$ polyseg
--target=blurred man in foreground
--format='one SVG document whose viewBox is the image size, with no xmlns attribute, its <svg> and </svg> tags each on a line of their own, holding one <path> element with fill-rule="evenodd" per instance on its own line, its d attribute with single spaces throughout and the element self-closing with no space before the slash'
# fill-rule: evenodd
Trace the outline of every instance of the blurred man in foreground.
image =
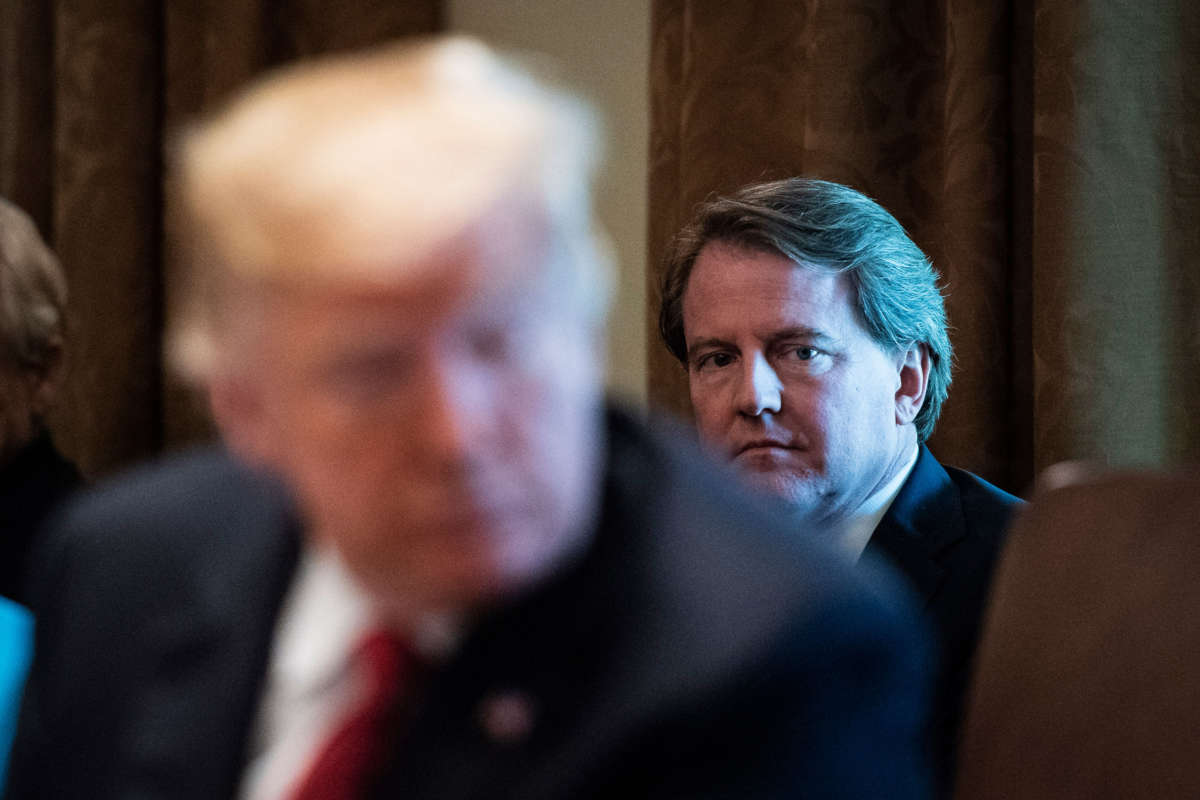
<svg viewBox="0 0 1200 800">
<path fill-rule="evenodd" d="M 932 730 L 932 750 L 944 774 L 952 766 L 962 702 L 993 570 L 1016 498 L 967 472 L 940 465 L 924 443 L 933 430 L 950 385 L 952 356 L 942 295 L 932 265 L 888 212 L 858 191 L 834 183 L 799 178 L 752 185 L 701 206 L 692 224 L 680 234 L 663 283 L 660 329 L 667 346 L 686 368 L 700 436 L 759 486 L 789 501 L 804 527 L 831 531 L 838 545 L 856 560 L 865 552 L 887 557 L 910 580 L 938 630 L 942 662 Z"/>
<path fill-rule="evenodd" d="M 601 343 L 605 280 L 588 213 L 589 123 L 576 102 L 539 85 L 471 42 L 451 38 L 296 67 L 257 85 L 183 142 L 179 182 L 196 235 L 196 306 L 175 341 L 186 367 L 206 389 L 230 454 L 209 451 L 146 470 L 85 500 L 61 521 L 43 577 L 37 655 L 14 756 L 13 797 L 262 798 L 915 797 L 923 791 L 917 744 L 923 681 L 921 653 L 907 608 L 740 497 L 727 479 L 602 401 Z"/>
</svg>

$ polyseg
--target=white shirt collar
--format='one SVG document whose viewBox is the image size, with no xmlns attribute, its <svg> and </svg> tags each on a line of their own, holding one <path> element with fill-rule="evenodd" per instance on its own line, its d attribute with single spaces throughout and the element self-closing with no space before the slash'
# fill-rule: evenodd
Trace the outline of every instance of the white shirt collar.
<svg viewBox="0 0 1200 800">
<path fill-rule="evenodd" d="M 914 444 L 904 466 L 886 483 L 865 500 L 845 522 L 839 541 L 843 549 L 855 561 L 861 558 L 873 533 L 897 496 L 915 465 L 919 455 L 919 445 Z"/>
<path fill-rule="evenodd" d="M 352 579 L 335 553 L 325 548 L 306 547 L 303 551 L 294 582 L 280 615 L 273 649 L 270 679 L 291 696 L 318 691 L 342 673 L 356 644 L 365 634 L 371 622 L 369 599 Z"/>
<path fill-rule="evenodd" d="M 295 692 L 317 691 L 339 677 L 346 668 L 354 649 L 367 633 L 381 624 L 372 610 L 369 597 L 353 578 L 336 552 L 328 547 L 304 547 L 294 581 L 279 618 L 273 650 L 270 678 Z M 446 657 L 456 649 L 461 633 L 460 623 L 453 616 L 429 613 L 415 620 L 409 633 L 418 652 L 435 660 Z"/>
<path fill-rule="evenodd" d="M 239 797 L 243 800 L 276 800 L 287 795 L 292 785 L 345 707 L 352 702 L 356 689 L 349 670 L 350 654 L 372 622 L 367 596 L 350 577 L 339 558 L 331 550 L 308 546 L 303 549 L 291 586 L 280 611 L 247 764 Z"/>
<path fill-rule="evenodd" d="M 366 592 L 358 586 L 334 550 L 311 545 L 304 547 L 293 581 L 279 616 L 247 766 L 239 796 L 243 800 L 274 800 L 288 796 L 292 785 L 313 757 L 314 748 L 322 744 L 363 688 L 350 667 L 354 649 L 366 634 L 379 625 Z M 414 623 L 412 634 L 415 649 L 434 660 L 447 657 L 456 648 L 461 628 L 453 618 L 442 615 L 426 615 Z"/>
</svg>

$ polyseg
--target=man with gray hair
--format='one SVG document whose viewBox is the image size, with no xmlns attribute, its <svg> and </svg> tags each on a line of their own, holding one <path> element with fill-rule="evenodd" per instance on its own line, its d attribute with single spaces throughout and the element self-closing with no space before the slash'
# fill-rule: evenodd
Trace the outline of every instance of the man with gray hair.
<svg viewBox="0 0 1200 800">
<path fill-rule="evenodd" d="M 690 225 L 680 234 L 663 280 L 660 331 L 668 348 L 686 368 L 697 428 L 702 439 L 737 466 L 756 485 L 787 500 L 805 523 L 831 532 L 855 561 L 866 552 L 886 557 L 910 580 L 940 633 L 942 668 L 932 728 L 932 752 L 944 775 L 951 770 L 963 696 L 993 570 L 1015 498 L 972 474 L 939 464 L 924 443 L 933 430 L 950 385 L 952 355 L 943 300 L 932 265 L 889 212 L 859 192 L 832 182 L 797 178 L 753 185 L 703 204 Z"/>
<path fill-rule="evenodd" d="M 181 142 L 178 184 L 193 236 L 193 303 L 172 340 L 177 358 L 208 396 L 226 448 L 179 457 L 99 490 L 66 513 L 53 531 L 40 577 L 36 655 L 17 738 L 10 797 L 101 798 L 535 798 L 728 797 L 914 798 L 924 794 L 918 749 L 925 666 L 916 620 L 879 577 L 859 573 L 735 490 L 721 471 L 602 400 L 601 345 L 606 280 L 588 206 L 591 129 L 586 111 L 467 39 L 438 39 L 296 66 L 256 84 Z"/>
</svg>

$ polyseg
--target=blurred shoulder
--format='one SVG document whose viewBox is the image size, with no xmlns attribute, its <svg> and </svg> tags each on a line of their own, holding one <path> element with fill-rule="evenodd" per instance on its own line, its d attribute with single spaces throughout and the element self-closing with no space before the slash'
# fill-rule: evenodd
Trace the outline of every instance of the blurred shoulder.
<svg viewBox="0 0 1200 800">
<path fill-rule="evenodd" d="M 32 561 L 31 588 L 35 607 L 64 601 L 58 593 L 70 586 L 70 593 L 136 597 L 168 584 L 183 588 L 243 563 L 246 571 L 254 559 L 283 558 L 294 548 L 293 515 L 285 494 L 275 482 L 240 465 L 223 449 L 211 447 L 168 456 L 105 479 L 75 496 L 49 518 Z"/>
<path fill-rule="evenodd" d="M 217 535 L 233 521 L 251 522 L 277 516 L 286 510 L 287 501 L 282 490 L 273 480 L 240 464 L 220 447 L 208 447 L 172 455 L 140 465 L 106 479 L 80 493 L 52 519 L 51 527 L 57 530 L 68 529 L 85 538 L 89 531 L 110 531 L 116 529 L 132 532 L 153 527 L 159 535 L 198 529 Z"/>
<path fill-rule="evenodd" d="M 782 501 L 749 491 L 734 470 L 703 451 L 692 432 L 672 421 L 638 416 L 617 410 L 609 413 L 609 500 L 622 508 L 626 520 L 632 520 L 648 534 L 625 542 L 631 553 L 643 554 L 654 590 L 669 595 L 682 616 L 694 612 L 714 626 L 728 623 L 730 640 L 740 640 L 757 628 L 761 634 L 786 620 L 827 618 L 834 607 L 872 621 L 868 628 L 914 631 L 915 605 L 907 589 L 887 567 L 859 567 L 832 546 L 832 537 L 797 520 Z"/>
</svg>

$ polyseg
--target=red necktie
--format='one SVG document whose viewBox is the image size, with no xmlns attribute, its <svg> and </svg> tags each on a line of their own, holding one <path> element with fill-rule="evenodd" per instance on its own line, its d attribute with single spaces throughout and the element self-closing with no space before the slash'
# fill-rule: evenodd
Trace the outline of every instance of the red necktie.
<svg viewBox="0 0 1200 800">
<path fill-rule="evenodd" d="M 290 800 L 355 800 L 365 790 L 369 777 L 381 767 L 387 754 L 385 746 L 388 729 L 388 721 L 414 665 L 414 653 L 407 642 L 386 631 L 372 631 L 364 638 L 356 649 L 353 664 L 366 680 L 368 689 L 360 704 L 352 709 L 344 721 L 318 750 L 305 776 Z"/>
</svg>

